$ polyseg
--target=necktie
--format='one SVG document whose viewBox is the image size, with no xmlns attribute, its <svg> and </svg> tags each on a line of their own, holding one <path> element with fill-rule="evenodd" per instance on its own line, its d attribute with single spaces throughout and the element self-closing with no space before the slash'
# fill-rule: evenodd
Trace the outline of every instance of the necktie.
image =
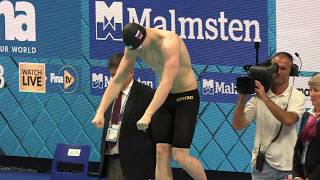
<svg viewBox="0 0 320 180">
<path fill-rule="evenodd" d="M 317 117 L 313 116 L 315 115 L 310 115 L 306 124 L 303 128 L 302 131 L 302 141 L 304 142 L 312 140 L 316 137 L 317 120 Z"/>
<path fill-rule="evenodd" d="M 111 126 L 113 124 L 119 124 L 120 115 L 121 105 L 121 98 L 122 94 L 121 91 L 114 103 L 112 114 L 111 122 Z M 109 151 L 113 149 L 116 144 L 116 142 L 109 142 L 107 143 Z"/>
<path fill-rule="evenodd" d="M 119 122 L 120 117 L 121 103 L 121 98 L 122 94 L 120 91 L 120 93 L 115 101 L 113 109 L 111 123 L 114 124 L 118 124 Z"/>
</svg>

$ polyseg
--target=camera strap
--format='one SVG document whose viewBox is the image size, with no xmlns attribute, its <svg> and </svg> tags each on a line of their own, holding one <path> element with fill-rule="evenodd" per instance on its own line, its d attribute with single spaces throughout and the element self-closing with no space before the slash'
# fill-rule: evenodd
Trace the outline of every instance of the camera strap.
<svg viewBox="0 0 320 180">
<path fill-rule="evenodd" d="M 274 137 L 266 149 L 265 152 L 267 152 L 267 151 L 271 145 L 273 143 L 277 140 L 280 135 L 281 132 L 283 127 L 283 126 L 282 122 L 276 136 Z"/>
<path fill-rule="evenodd" d="M 267 152 L 267 151 L 271 145 L 273 143 L 277 140 L 280 135 L 281 132 L 283 127 L 283 123 L 281 123 L 280 127 L 276 136 L 273 138 L 271 142 L 266 149 L 265 152 Z M 293 84 L 290 90 L 290 94 L 288 99 L 287 104 L 284 110 L 287 111 L 288 107 L 291 97 L 293 89 Z M 294 85 L 294 82 L 293 83 Z"/>
<path fill-rule="evenodd" d="M 279 130 L 276 136 L 274 137 L 269 146 L 278 139 L 279 136 L 281 132 L 283 126 L 282 122 L 279 129 Z"/>
</svg>

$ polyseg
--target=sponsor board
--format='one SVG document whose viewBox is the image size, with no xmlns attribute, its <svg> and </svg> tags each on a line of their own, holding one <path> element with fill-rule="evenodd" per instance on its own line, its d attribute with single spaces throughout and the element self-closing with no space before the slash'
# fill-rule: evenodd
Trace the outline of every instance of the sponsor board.
<svg viewBox="0 0 320 180">
<path fill-rule="evenodd" d="M 239 74 L 221 73 L 202 73 L 200 77 L 201 83 L 201 101 L 213 102 L 224 103 L 236 103 L 236 102 L 238 98 L 238 94 L 236 90 L 236 78 L 240 76 Z"/>
<path fill-rule="evenodd" d="M 27 63 L 21 62 L 23 63 L 19 63 L 19 91 L 22 92 L 29 92 L 42 93 L 46 93 L 46 65 L 42 63 Z"/>
<path fill-rule="evenodd" d="M 101 96 L 104 92 L 109 83 L 112 78 L 106 67 L 102 67 L 96 66 L 91 68 L 91 94 L 97 96 Z M 134 72 L 134 79 L 143 84 L 150 86 L 151 88 L 155 88 L 157 86 L 156 81 L 155 75 L 153 71 L 146 69 L 135 69 Z"/>
<path fill-rule="evenodd" d="M 48 93 L 60 93 L 58 92 L 67 93 L 78 93 L 81 89 L 81 76 L 79 68 L 67 65 L 63 66 L 55 65 L 48 65 L 41 63 L 29 63 L 23 62 L 19 64 L 19 91 L 22 92 Z"/>
<path fill-rule="evenodd" d="M 244 0 L 237 0 L 229 3 L 217 1 L 212 1 L 200 2 L 195 0 L 191 0 L 187 2 L 178 0 L 164 3 L 161 1 L 125 1 L 89 0 L 89 15 L 90 43 L 90 57 L 94 59 L 104 59 L 112 54 L 123 50 L 124 46 L 122 42 L 121 32 L 124 25 L 130 22 L 135 22 L 147 27 L 149 27 L 174 31 L 184 40 L 188 48 L 193 63 L 211 65 L 237 65 L 252 64 L 255 60 L 254 42 L 260 42 L 260 59 L 266 59 L 268 54 L 268 30 L 267 1 L 253 1 L 249 3 Z M 259 9 L 259 11 L 248 11 L 248 9 Z"/>
<path fill-rule="evenodd" d="M 81 84 L 82 86 L 81 80 L 81 76 L 80 69 L 76 67 L 67 65 L 61 66 L 57 66 L 51 65 L 47 67 L 47 74 L 46 72 L 47 78 L 47 91 L 50 93 L 58 92 L 69 93 L 77 93 L 81 91 Z"/>
<path fill-rule="evenodd" d="M 75 58 L 81 56 L 81 43 L 79 43 L 81 40 L 81 10 L 80 1 L 63 1 L 65 0 L 49 1 L 21 0 L 0 0 L 0 55 L 7 56 L 29 57 L 66 58 Z"/>
</svg>

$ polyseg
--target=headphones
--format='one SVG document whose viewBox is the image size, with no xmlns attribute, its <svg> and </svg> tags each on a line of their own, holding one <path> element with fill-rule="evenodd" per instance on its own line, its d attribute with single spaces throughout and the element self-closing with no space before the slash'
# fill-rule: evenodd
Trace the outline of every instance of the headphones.
<svg viewBox="0 0 320 180">
<path fill-rule="evenodd" d="M 290 72 L 290 74 L 288 75 L 293 76 L 299 76 L 299 71 L 300 73 L 299 67 L 298 65 L 293 63 L 293 59 L 294 60 L 292 55 L 290 53 L 284 52 L 279 52 L 275 54 L 272 58 L 272 59 L 277 56 L 280 55 L 282 55 L 288 58 L 292 63 L 291 69 Z"/>
</svg>

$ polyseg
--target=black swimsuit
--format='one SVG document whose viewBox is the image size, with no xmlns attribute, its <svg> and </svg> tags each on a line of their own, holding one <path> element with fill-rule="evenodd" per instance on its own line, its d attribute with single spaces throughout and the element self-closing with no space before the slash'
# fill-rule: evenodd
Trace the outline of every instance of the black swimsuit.
<svg viewBox="0 0 320 180">
<path fill-rule="evenodd" d="M 184 148 L 190 148 L 194 133 L 199 107 L 199 94 L 197 89 L 189 91 L 180 93 L 171 94 L 173 93 L 169 94 L 166 100 L 156 114 L 157 118 L 154 118 L 151 125 L 153 140 L 154 138 L 155 143 L 163 143 L 172 144 L 173 147 Z"/>
</svg>

